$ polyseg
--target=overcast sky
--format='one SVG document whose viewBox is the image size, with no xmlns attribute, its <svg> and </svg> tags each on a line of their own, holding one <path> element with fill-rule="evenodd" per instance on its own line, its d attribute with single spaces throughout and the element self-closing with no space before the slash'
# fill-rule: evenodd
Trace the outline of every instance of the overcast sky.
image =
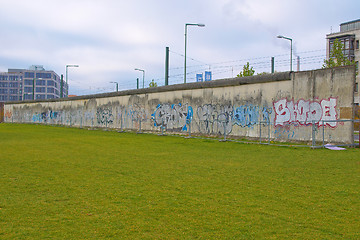
<svg viewBox="0 0 360 240">
<path fill-rule="evenodd" d="M 307 70 L 321 67 L 325 55 L 326 41 L 326 34 L 339 31 L 339 23 L 360 19 L 360 0 L 195 0 L 183 0 L 179 1 L 163 0 L 14 0 L 0 0 L 0 71 L 5 72 L 10 68 L 27 68 L 32 65 L 43 65 L 45 69 L 54 71 L 59 74 L 65 74 L 65 64 L 78 64 L 80 68 L 69 68 L 69 76 L 70 94 L 80 95 L 115 91 L 115 84 L 109 82 L 119 82 L 119 90 L 136 89 L 136 78 L 142 79 L 142 73 L 133 69 L 140 68 L 145 70 L 145 88 L 153 78 L 160 86 L 164 84 L 165 47 L 170 47 L 170 73 L 169 84 L 183 83 L 184 49 L 184 33 L 185 23 L 204 23 L 205 27 L 188 27 L 187 68 L 187 82 L 194 82 L 196 74 L 209 70 L 213 72 L 213 79 L 229 78 L 239 73 L 247 61 L 257 72 L 271 72 L 271 57 L 275 56 L 275 71 L 289 71 L 290 41 L 276 38 L 277 34 L 293 38 L 294 58 L 300 56 L 300 70 Z M 298 67 L 294 59 L 294 71 Z"/>
</svg>

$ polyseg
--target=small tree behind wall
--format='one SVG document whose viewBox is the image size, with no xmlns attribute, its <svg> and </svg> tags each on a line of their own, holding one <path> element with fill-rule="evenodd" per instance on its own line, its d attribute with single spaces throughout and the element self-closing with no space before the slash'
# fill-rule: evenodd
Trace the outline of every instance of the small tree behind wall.
<svg viewBox="0 0 360 240">
<path fill-rule="evenodd" d="M 155 87 L 157 87 L 157 84 L 154 80 L 154 78 L 149 84 L 149 86 L 150 88 Z"/>
<path fill-rule="evenodd" d="M 242 71 L 236 76 L 238 77 L 253 76 L 255 72 L 255 71 L 252 66 L 251 68 L 248 61 L 247 64 L 243 66 L 243 71 Z"/>
<path fill-rule="evenodd" d="M 335 39 L 334 43 L 333 41 L 333 46 L 330 52 L 328 60 L 324 60 L 323 68 L 331 68 L 339 66 L 343 66 L 355 64 L 354 61 L 350 61 L 350 59 L 346 56 L 344 54 L 344 45 L 337 39 Z"/>
</svg>

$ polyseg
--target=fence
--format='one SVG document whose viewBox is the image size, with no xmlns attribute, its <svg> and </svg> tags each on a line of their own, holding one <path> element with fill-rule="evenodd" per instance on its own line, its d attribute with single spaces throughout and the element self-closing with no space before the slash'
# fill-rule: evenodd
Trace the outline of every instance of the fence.
<svg viewBox="0 0 360 240">
<path fill-rule="evenodd" d="M 359 145 L 359 131 L 353 126 L 359 126 L 359 120 L 323 120 L 319 122 L 303 122 L 291 123 L 283 125 L 279 125 L 279 123 L 270 121 L 261 121 L 251 127 L 259 133 L 255 136 L 237 135 L 229 134 L 228 129 L 229 120 L 218 123 L 217 133 L 206 135 L 200 133 L 193 130 L 196 124 L 189 119 L 185 121 L 187 127 L 185 131 L 177 132 L 168 129 L 162 124 L 154 129 L 150 130 L 143 126 L 146 122 L 143 123 L 141 118 L 131 119 L 131 121 L 126 121 L 121 118 L 119 124 L 120 128 L 114 126 L 109 119 L 103 119 L 104 124 L 98 125 L 98 119 L 91 118 L 91 124 L 82 117 L 76 118 L 70 115 L 64 115 L 49 117 L 43 116 L 39 114 L 38 119 L 30 118 L 26 118 L 14 119 L 14 116 L 11 116 L 11 122 L 33 123 L 37 123 L 49 125 L 58 125 L 70 127 L 88 128 L 93 129 L 95 128 L 111 130 L 117 130 L 118 132 L 131 131 L 139 133 L 157 133 L 160 135 L 180 135 L 188 137 L 204 138 L 204 137 L 226 141 L 248 142 L 271 145 L 284 146 L 304 146 L 314 148 L 320 148 L 328 144 L 339 146 L 353 147 Z M 354 129 L 353 133 L 349 135 L 348 131 L 344 131 L 344 138 L 348 141 L 341 141 L 337 138 L 340 132 L 342 132 L 342 127 L 345 129 Z"/>
</svg>

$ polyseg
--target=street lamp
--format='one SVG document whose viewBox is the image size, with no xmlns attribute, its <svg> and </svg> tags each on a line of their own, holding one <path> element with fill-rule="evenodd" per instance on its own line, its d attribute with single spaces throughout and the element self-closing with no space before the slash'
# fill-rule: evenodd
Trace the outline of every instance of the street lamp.
<svg viewBox="0 0 360 240">
<path fill-rule="evenodd" d="M 79 65 L 66 65 L 66 78 L 67 92 L 67 97 L 68 95 L 69 90 L 68 81 L 68 68 L 71 67 L 79 67 Z"/>
<path fill-rule="evenodd" d="M 187 48 L 187 26 L 192 26 L 205 27 L 205 24 L 196 24 L 186 23 L 185 26 L 185 52 L 184 67 L 184 83 L 186 83 L 186 54 L 187 50 L 186 52 Z"/>
<path fill-rule="evenodd" d="M 111 83 L 115 83 L 116 85 L 116 92 L 118 92 L 118 82 L 109 82 Z"/>
<path fill-rule="evenodd" d="M 135 68 L 135 70 L 143 72 L 143 89 L 144 87 L 144 80 L 145 74 L 145 70 L 139 69 L 140 68 Z"/>
<path fill-rule="evenodd" d="M 288 40 L 291 42 L 291 46 L 290 59 L 290 71 L 292 71 L 292 39 L 281 35 L 278 35 L 277 38 L 280 38 Z"/>
</svg>

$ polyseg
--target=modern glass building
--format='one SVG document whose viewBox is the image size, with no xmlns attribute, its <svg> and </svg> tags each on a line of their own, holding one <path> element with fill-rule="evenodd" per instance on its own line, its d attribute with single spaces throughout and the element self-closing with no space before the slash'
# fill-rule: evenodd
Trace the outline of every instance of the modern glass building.
<svg viewBox="0 0 360 240">
<path fill-rule="evenodd" d="M 45 70 L 42 65 L 34 65 L 27 69 L 8 69 L 8 72 L 4 72 L 0 73 L 0 102 L 13 101 L 31 100 L 44 99 L 50 99 L 63 97 L 67 97 L 67 91 L 68 87 L 65 82 L 58 74 L 53 71 L 49 70 Z"/>
</svg>

